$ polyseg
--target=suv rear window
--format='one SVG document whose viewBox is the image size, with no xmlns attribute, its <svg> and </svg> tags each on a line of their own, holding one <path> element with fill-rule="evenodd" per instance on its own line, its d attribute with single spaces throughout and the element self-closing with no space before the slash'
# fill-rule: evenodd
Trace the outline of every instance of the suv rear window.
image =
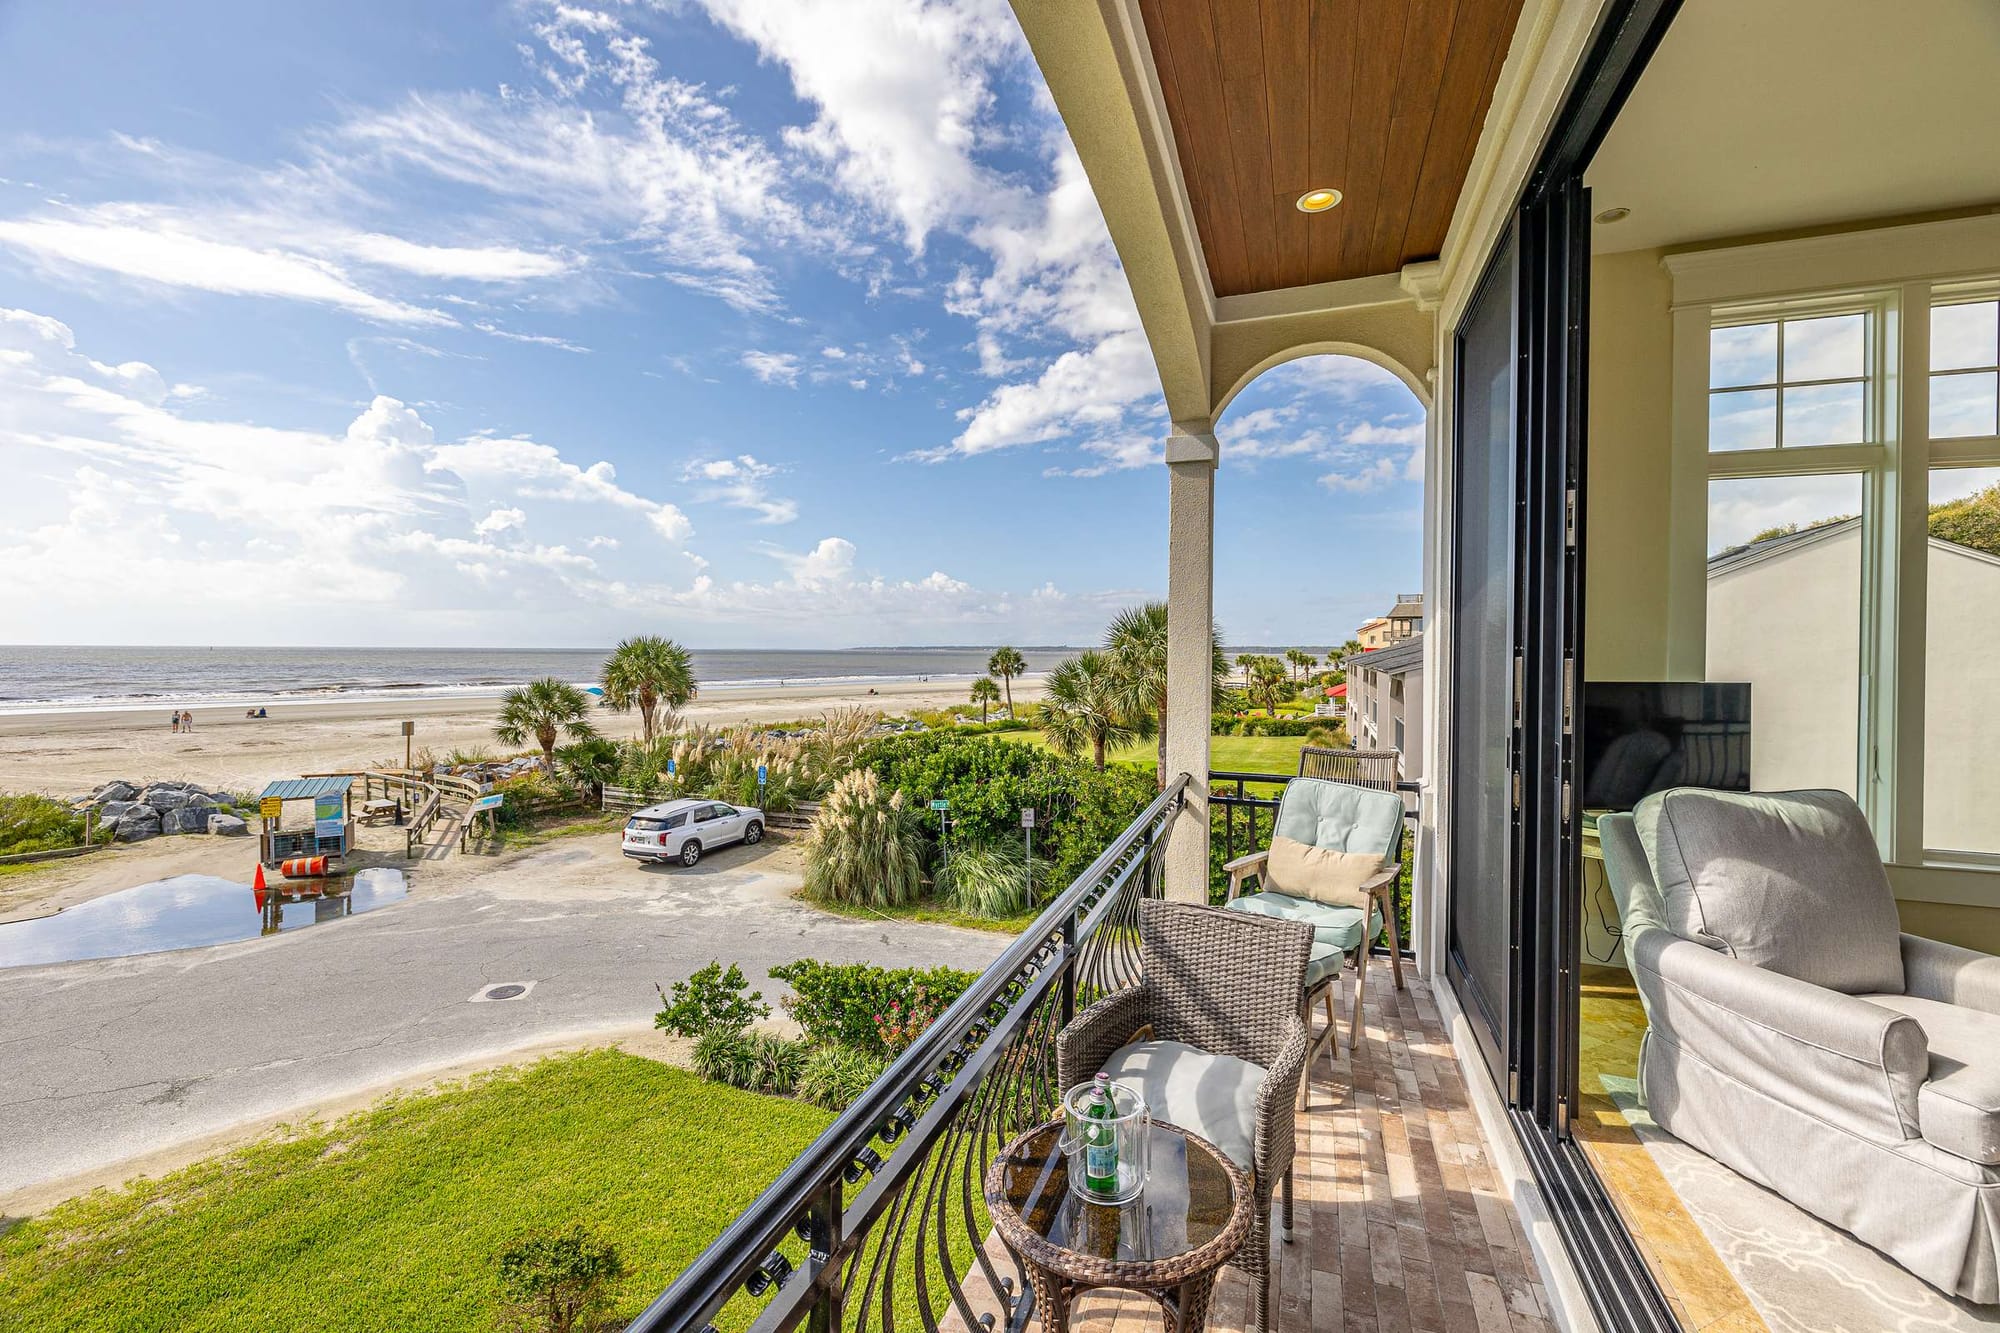
<svg viewBox="0 0 2000 1333">
<path fill-rule="evenodd" d="M 682 827 L 686 821 L 686 813 L 682 812 L 665 818 L 634 818 L 629 821 L 627 827 L 628 831 L 647 832 L 656 832 Z"/>
</svg>

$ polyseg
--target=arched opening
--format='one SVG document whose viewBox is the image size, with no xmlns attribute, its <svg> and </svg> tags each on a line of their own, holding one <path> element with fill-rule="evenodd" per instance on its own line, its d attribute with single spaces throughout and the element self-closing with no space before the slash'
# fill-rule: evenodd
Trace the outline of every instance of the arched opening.
<svg viewBox="0 0 2000 1333">
<path fill-rule="evenodd" d="M 1279 357 L 1233 390 L 1216 423 L 1219 457 L 1215 496 L 1214 603 L 1230 666 L 1226 716 L 1215 719 L 1210 758 L 1212 771 L 1299 773 L 1303 745 L 1357 754 L 1313 761 L 1386 783 L 1418 784 L 1424 775 L 1423 616 L 1423 526 L 1427 412 L 1406 373 L 1351 353 Z M 1211 833 L 1221 859 L 1261 847 L 1270 835 L 1270 811 L 1232 802 L 1233 783 L 1218 783 L 1212 792 Z M 1398 895 L 1399 939 L 1410 946 L 1410 894 Z M 1415 837 L 1404 838 L 1406 864 L 1414 869 Z M 1414 814 L 1418 793 L 1406 789 L 1406 802 Z"/>
</svg>

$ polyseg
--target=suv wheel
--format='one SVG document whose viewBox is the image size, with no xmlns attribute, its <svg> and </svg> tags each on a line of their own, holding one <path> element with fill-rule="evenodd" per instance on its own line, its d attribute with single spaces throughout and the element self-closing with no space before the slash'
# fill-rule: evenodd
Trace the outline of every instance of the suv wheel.
<svg viewBox="0 0 2000 1333">
<path fill-rule="evenodd" d="M 679 854 L 679 863 L 685 867 L 694 867 L 698 862 L 702 853 L 702 847 L 698 840 L 690 838 L 683 845 Z"/>
<path fill-rule="evenodd" d="M 742 839 L 746 845 L 753 845 L 760 842 L 764 833 L 764 828 L 761 822 L 751 821 L 746 828 Z"/>
</svg>

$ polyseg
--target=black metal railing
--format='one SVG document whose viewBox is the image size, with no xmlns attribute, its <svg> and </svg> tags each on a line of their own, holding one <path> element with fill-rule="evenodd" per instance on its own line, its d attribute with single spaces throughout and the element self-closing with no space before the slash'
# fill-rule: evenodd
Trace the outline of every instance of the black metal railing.
<svg viewBox="0 0 2000 1333">
<path fill-rule="evenodd" d="M 1224 863 L 1267 847 L 1274 830 L 1284 787 L 1298 775 L 1212 770 L 1209 775 L 1210 834 L 1222 843 Z M 1413 845 L 1410 839 L 1421 817 L 1421 786 L 1416 781 L 1396 780 L 1393 788 L 1404 797 L 1406 830 L 1405 851 Z M 1413 940 L 1402 940 L 1404 957 L 1413 956 Z M 1400 885 L 1392 896 L 1392 911 L 1400 906 Z"/>
<path fill-rule="evenodd" d="M 1013 1261 L 989 1252 L 982 1183 L 989 1162 L 1011 1138 L 1058 1113 L 1053 1054 L 1056 1034 L 1080 1007 L 1139 978 L 1136 909 L 1141 898 L 1159 896 L 1165 837 L 1188 779 L 1178 776 L 898 1060 L 750 1205 L 634 1323 L 627 1333 L 699 1333 L 722 1322 L 777 1333 L 804 1325 L 818 1333 L 868 1329 L 1020 1329 L 1031 1313 L 1032 1295 Z"/>
</svg>

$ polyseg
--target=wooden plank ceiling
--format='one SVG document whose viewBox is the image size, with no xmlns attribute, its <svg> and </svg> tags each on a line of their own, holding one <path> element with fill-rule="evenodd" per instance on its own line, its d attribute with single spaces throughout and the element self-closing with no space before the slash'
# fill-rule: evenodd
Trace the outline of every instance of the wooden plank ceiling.
<svg viewBox="0 0 2000 1333">
<path fill-rule="evenodd" d="M 1215 293 L 1224 296 L 1386 273 L 1439 253 L 1523 0 L 1139 0 Z M 1345 192 L 1342 204 L 1311 216 L 1295 208 L 1299 195 L 1326 186 Z"/>
</svg>

